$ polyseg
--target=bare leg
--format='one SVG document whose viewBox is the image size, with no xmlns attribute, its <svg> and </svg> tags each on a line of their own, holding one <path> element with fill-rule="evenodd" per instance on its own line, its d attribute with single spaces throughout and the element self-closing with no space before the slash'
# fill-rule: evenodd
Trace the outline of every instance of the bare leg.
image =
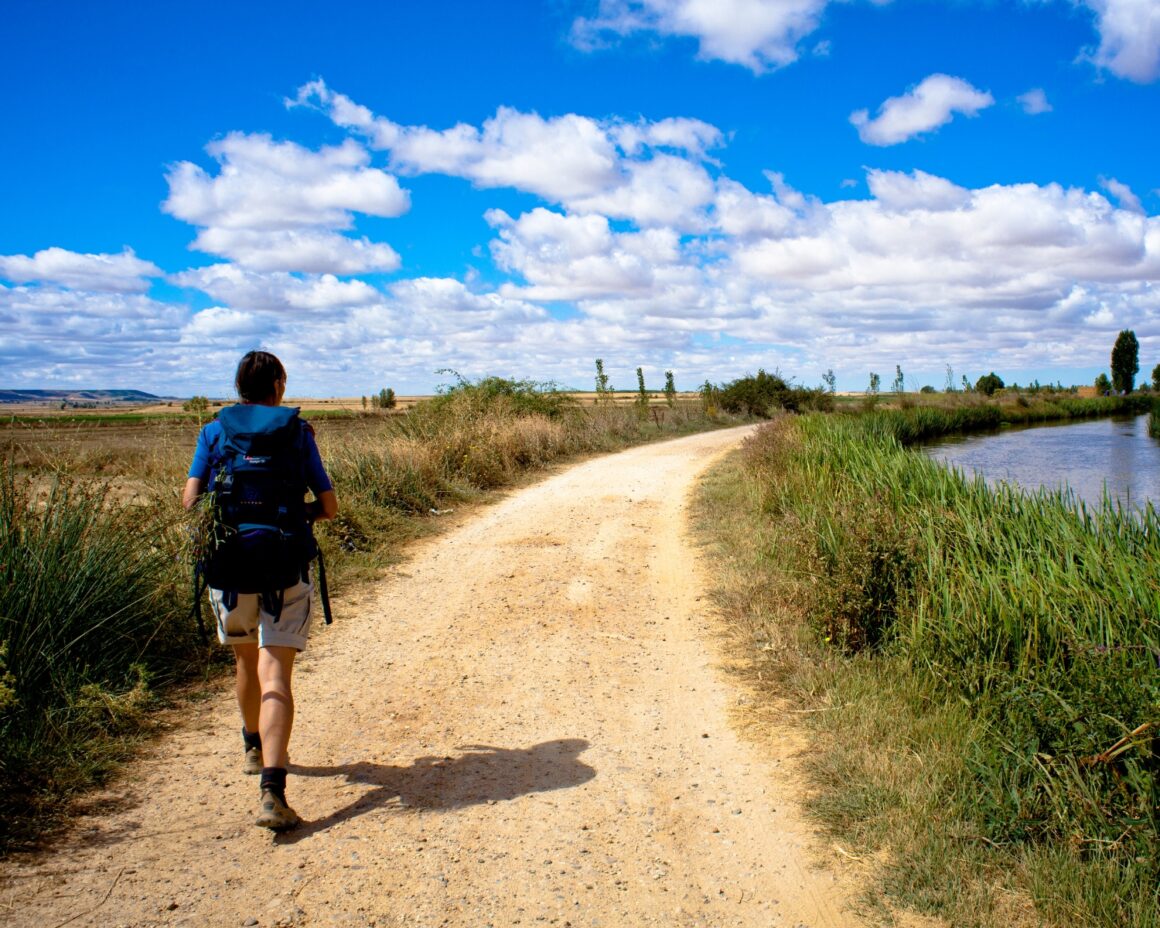
<svg viewBox="0 0 1160 928">
<path fill-rule="evenodd" d="M 288 747 L 294 717 L 294 704 L 291 688 L 291 676 L 297 649 L 286 646 L 268 646 L 258 650 L 257 673 L 261 688 L 259 722 L 259 730 L 262 738 L 263 762 L 264 767 L 287 767 Z"/>
<path fill-rule="evenodd" d="M 259 652 L 257 643 L 246 643 L 233 646 L 236 668 L 236 694 L 244 725 L 248 732 L 256 734 L 259 730 L 259 717 L 261 702 L 261 689 L 258 676 Z"/>
</svg>

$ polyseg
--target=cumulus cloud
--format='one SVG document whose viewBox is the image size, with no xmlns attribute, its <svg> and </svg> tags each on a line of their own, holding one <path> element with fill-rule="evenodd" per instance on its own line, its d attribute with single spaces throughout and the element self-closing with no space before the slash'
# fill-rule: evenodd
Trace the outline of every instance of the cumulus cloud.
<svg viewBox="0 0 1160 928">
<path fill-rule="evenodd" d="M 1096 15 L 1096 28 L 1100 35 L 1100 44 L 1090 57 L 1097 66 L 1108 70 L 1117 76 L 1141 83 L 1149 83 L 1160 77 L 1160 6 L 1153 0 L 1082 0 Z"/>
<path fill-rule="evenodd" d="M 111 370 L 134 369 L 142 366 L 142 359 L 159 347 L 174 344 L 175 334 L 188 318 L 188 309 L 182 305 L 154 300 L 142 294 L 111 291 L 84 291 L 35 286 L 6 287 L 0 284 L 0 318 L 3 322 L 3 349 L 0 354 L 8 378 L 19 376 L 31 357 L 47 358 L 46 364 L 101 370 L 107 364 Z"/>
<path fill-rule="evenodd" d="M 313 151 L 291 142 L 275 142 L 268 136 L 233 133 L 206 147 L 220 166 L 216 176 L 187 161 L 172 166 L 167 177 L 170 191 L 162 210 L 201 228 L 193 247 L 230 259 L 253 269 L 345 273 L 395 270 L 399 265 L 398 255 L 388 246 L 340 234 L 353 226 L 355 213 L 384 217 L 401 216 L 409 207 L 409 196 L 394 176 L 369 166 L 370 154 L 351 138 L 339 146 Z"/>
<path fill-rule="evenodd" d="M 828 0 L 601 0 L 595 17 L 575 19 L 572 30 L 573 43 L 583 50 L 592 50 L 612 36 L 625 36 L 638 32 L 692 38 L 699 42 L 698 58 L 736 63 L 758 74 L 790 64 L 799 58 L 798 42 L 816 29 Z"/>
<path fill-rule="evenodd" d="M 856 127 L 863 142 L 878 146 L 894 145 L 935 129 L 951 121 L 956 113 L 972 116 L 995 103 L 994 98 L 989 92 L 980 91 L 963 79 L 943 74 L 932 74 L 902 96 L 887 99 L 879 108 L 877 116 L 872 119 L 866 109 L 858 110 L 851 115 L 850 122 Z"/>
<path fill-rule="evenodd" d="M 211 228 L 200 231 L 192 246 L 207 253 L 230 259 L 247 268 L 263 272 L 286 271 L 321 274 L 326 273 L 346 275 L 397 270 L 401 264 L 400 256 L 388 245 L 369 241 L 366 237 L 355 238 L 322 229 L 287 229 L 267 231 L 243 229 Z"/>
<path fill-rule="evenodd" d="M 217 264 L 205 268 L 193 269 L 171 276 L 170 280 L 178 286 L 196 288 L 234 310 L 288 312 L 319 312 L 368 305 L 384 300 L 379 290 L 360 280 L 343 281 L 330 274 L 303 276 L 282 272 L 258 273 L 230 264 Z"/>
<path fill-rule="evenodd" d="M 866 176 L 870 192 L 884 209 L 895 212 L 906 212 L 920 210 L 940 211 L 957 209 L 968 205 L 971 200 L 971 192 L 947 180 L 916 169 L 912 174 L 871 169 Z"/>
<path fill-rule="evenodd" d="M 267 338 L 279 331 L 276 321 L 267 316 L 217 305 L 196 313 L 183 328 L 180 337 L 183 343 L 203 344 L 209 342 L 223 342 L 233 345 L 245 340 Z"/>
<path fill-rule="evenodd" d="M 675 267 L 680 260 L 679 236 L 668 229 L 631 233 L 617 233 L 612 230 L 607 218 L 595 215 L 567 216 L 542 208 L 537 208 L 515 219 L 500 210 L 489 211 L 487 218 L 500 235 L 491 248 L 498 266 L 525 279 L 530 286 L 524 288 L 508 287 L 505 291 L 528 299 L 549 301 L 582 299 L 608 295 L 639 296 L 663 285 L 666 270 Z"/>
<path fill-rule="evenodd" d="M 15 283 L 34 283 L 52 284 L 80 290 L 134 293 L 147 291 L 151 285 L 149 278 L 163 277 L 163 272 L 151 262 L 138 258 L 132 249 L 126 248 L 119 254 L 82 254 L 51 246 L 30 256 L 24 255 L 0 256 L 0 277 Z"/>
<path fill-rule="evenodd" d="M 550 118 L 502 107 L 479 127 L 461 124 L 440 131 L 424 126 L 404 126 L 375 115 L 318 80 L 302 86 L 292 104 L 320 108 L 338 125 L 365 136 L 372 147 L 389 151 L 392 168 L 402 174 L 439 173 L 464 178 L 481 188 L 511 187 L 579 212 L 596 212 L 646 225 L 671 224 L 693 228 L 703 224 L 705 210 L 712 198 L 712 182 L 703 164 L 708 151 L 723 144 L 720 130 L 699 120 L 682 118 L 647 122 L 601 121 L 571 113 Z"/>
<path fill-rule="evenodd" d="M 1050 112 L 1054 109 L 1047 99 L 1045 91 L 1040 88 L 1035 88 L 1016 97 L 1027 115 L 1037 115 Z"/>
</svg>

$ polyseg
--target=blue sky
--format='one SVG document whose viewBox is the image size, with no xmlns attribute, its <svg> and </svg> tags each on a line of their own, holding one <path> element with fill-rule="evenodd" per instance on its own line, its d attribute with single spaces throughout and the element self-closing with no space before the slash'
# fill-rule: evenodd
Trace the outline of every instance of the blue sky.
<svg viewBox="0 0 1160 928">
<path fill-rule="evenodd" d="M 617 387 L 632 388 L 637 365 L 657 388 L 671 369 L 681 389 L 766 368 L 814 385 L 832 368 L 842 389 L 863 389 L 873 370 L 888 384 L 901 365 L 912 388 L 995 371 L 1007 380 L 1088 383 L 1107 363 L 1117 331 L 1131 327 L 1141 342 L 1141 380 L 1160 362 L 1160 0 L 978 2 L 771 0 L 546 0 L 542 2 L 318 5 L 304 2 L 131 6 L 7 0 L 1 76 L 8 91 L 0 164 L 0 387 L 134 387 L 171 395 L 228 395 L 235 359 L 253 346 L 275 350 L 288 365 L 292 395 L 357 396 L 390 385 L 401 394 L 432 391 L 445 368 L 590 387 L 599 356 Z"/>
</svg>

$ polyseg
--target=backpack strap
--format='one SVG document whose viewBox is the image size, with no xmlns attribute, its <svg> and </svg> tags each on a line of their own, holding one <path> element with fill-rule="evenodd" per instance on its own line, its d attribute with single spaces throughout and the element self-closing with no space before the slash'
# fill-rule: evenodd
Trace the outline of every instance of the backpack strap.
<svg viewBox="0 0 1160 928">
<path fill-rule="evenodd" d="M 203 594 L 208 587 L 208 583 L 204 575 L 201 562 L 197 561 L 194 565 L 193 572 L 193 599 L 191 611 L 191 618 L 195 617 L 199 635 L 204 646 L 209 644 L 201 607 L 201 599 Z"/>
<path fill-rule="evenodd" d="M 317 558 L 319 570 L 319 591 L 323 609 L 325 624 L 329 625 L 333 623 L 333 618 L 329 599 L 324 560 L 320 546 L 315 543 L 316 558 Z"/>
</svg>

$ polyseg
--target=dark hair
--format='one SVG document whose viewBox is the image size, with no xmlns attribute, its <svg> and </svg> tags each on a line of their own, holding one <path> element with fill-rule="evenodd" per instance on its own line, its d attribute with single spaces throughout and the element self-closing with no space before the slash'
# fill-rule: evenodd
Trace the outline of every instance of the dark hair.
<svg viewBox="0 0 1160 928">
<path fill-rule="evenodd" d="M 277 357 L 268 352 L 257 350 L 247 353 L 240 361 L 236 372 L 235 384 L 238 394 L 243 401 L 254 403 L 262 403 L 276 396 L 276 382 L 286 380 L 285 369 Z"/>
</svg>

